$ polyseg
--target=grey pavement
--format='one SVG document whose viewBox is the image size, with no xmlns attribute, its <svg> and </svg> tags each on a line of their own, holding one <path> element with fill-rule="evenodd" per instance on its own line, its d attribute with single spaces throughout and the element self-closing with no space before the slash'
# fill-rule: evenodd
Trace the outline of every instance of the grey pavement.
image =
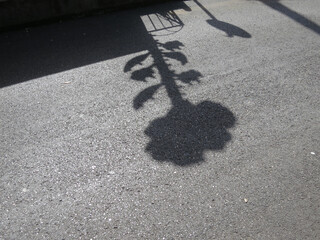
<svg viewBox="0 0 320 240">
<path fill-rule="evenodd" d="M 0 33 L 0 239 L 320 239 L 320 70 L 320 0 L 257 1 L 253 0 L 198 0 L 174 2 L 24 29 Z"/>
</svg>

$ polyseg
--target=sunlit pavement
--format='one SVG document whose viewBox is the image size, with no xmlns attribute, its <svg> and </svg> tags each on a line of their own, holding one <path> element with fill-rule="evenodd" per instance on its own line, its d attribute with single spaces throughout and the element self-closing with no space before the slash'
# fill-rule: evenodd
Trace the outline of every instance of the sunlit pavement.
<svg viewBox="0 0 320 240">
<path fill-rule="evenodd" d="M 0 239 L 320 239 L 320 165 L 319 160 L 320 120 L 320 54 L 320 2 L 316 0 L 251 1 L 243 0 L 194 1 L 174 2 L 24 29 L 0 33 L 0 153 Z"/>
</svg>

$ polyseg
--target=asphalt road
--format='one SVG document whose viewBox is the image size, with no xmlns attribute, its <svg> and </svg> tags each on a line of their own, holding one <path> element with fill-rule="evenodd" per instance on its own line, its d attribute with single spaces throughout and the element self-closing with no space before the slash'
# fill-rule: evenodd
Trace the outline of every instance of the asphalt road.
<svg viewBox="0 0 320 240">
<path fill-rule="evenodd" d="M 243 0 L 194 1 L 176 2 L 24 29 L 0 34 L 0 158 L 0 239 L 235 239 L 320 239 L 320 70 L 320 0 L 251 1 Z"/>
</svg>

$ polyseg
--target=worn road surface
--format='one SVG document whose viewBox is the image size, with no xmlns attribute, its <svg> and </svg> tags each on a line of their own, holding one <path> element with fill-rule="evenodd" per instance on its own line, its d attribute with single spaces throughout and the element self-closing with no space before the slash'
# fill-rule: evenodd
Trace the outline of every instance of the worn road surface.
<svg viewBox="0 0 320 240">
<path fill-rule="evenodd" d="M 197 0 L 174 2 L 23 29 L 0 33 L 0 239 L 198 239 L 320 239 L 320 0 L 264 0 Z"/>
</svg>

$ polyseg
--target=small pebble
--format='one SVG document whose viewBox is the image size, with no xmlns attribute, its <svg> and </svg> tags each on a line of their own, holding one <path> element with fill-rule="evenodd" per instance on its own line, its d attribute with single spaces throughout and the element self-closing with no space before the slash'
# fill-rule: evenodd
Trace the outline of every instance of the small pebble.
<svg viewBox="0 0 320 240">
<path fill-rule="evenodd" d="M 247 203 L 248 201 L 248 199 L 244 198 L 244 202 Z"/>
</svg>

